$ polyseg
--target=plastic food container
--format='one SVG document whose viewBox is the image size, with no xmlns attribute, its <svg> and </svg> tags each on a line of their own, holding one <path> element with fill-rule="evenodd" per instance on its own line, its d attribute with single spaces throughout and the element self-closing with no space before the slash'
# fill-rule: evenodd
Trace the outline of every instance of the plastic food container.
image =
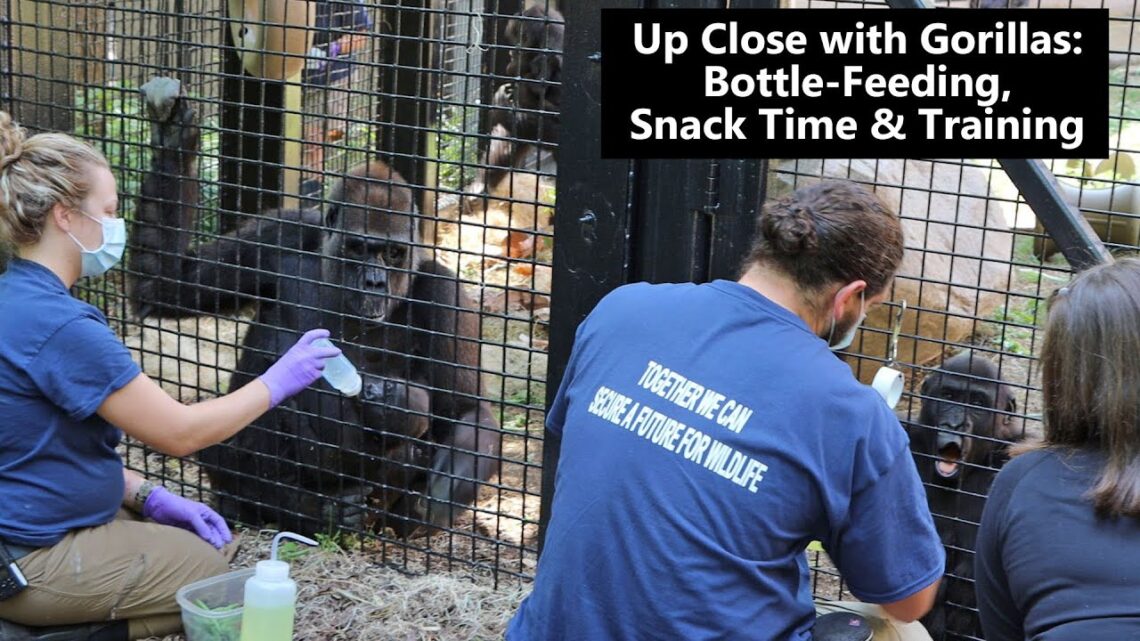
<svg viewBox="0 0 1140 641">
<path fill-rule="evenodd" d="M 247 568 L 213 577 L 184 586 L 177 591 L 176 598 L 180 606 L 186 641 L 239 641 L 241 633 L 242 613 L 245 581 L 254 575 L 254 568 Z"/>
</svg>

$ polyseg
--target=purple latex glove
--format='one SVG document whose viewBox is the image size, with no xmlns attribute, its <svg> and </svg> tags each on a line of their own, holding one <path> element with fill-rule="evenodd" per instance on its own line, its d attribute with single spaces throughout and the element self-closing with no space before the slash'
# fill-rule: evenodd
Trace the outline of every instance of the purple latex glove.
<svg viewBox="0 0 1140 641">
<path fill-rule="evenodd" d="M 300 340 L 263 374 L 259 378 L 269 389 L 271 398 L 270 407 L 275 407 L 284 400 L 300 392 L 319 379 L 325 366 L 325 360 L 341 354 L 340 350 L 334 347 L 323 347 L 311 345 L 314 341 L 329 337 L 329 331 L 322 329 L 314 329 L 305 333 Z"/>
<path fill-rule="evenodd" d="M 142 509 L 143 516 L 161 524 L 177 527 L 193 532 L 216 548 L 220 548 L 232 540 L 232 535 L 223 518 L 207 506 L 174 494 L 164 488 L 156 487 L 149 495 Z"/>
</svg>

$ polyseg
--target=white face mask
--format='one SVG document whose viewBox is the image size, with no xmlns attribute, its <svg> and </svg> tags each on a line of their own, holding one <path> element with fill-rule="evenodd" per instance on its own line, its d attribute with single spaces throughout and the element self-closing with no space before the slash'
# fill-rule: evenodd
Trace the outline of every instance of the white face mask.
<svg viewBox="0 0 1140 641">
<path fill-rule="evenodd" d="M 101 224 L 103 240 L 101 246 L 94 250 L 88 250 L 68 231 L 69 237 L 81 248 L 81 277 L 95 277 L 103 274 L 120 261 L 125 250 L 126 240 L 125 221 L 120 218 L 109 218 L 97 219 L 80 210 L 81 214 Z"/>
<path fill-rule="evenodd" d="M 833 343 L 832 340 L 836 324 L 836 319 L 833 315 L 831 325 L 828 336 L 828 341 L 829 349 L 833 351 L 838 351 L 846 348 L 850 346 L 859 328 L 866 317 L 865 306 L 864 291 L 860 291 L 861 308 L 860 315 L 856 323 L 852 325 L 849 331 L 837 341 Z"/>
</svg>

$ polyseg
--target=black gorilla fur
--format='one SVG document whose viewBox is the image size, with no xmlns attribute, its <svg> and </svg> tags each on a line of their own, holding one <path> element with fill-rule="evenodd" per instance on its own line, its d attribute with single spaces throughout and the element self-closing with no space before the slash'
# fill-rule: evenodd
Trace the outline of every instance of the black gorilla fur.
<svg viewBox="0 0 1140 641">
<path fill-rule="evenodd" d="M 505 36 L 510 49 L 506 73 L 519 79 L 499 85 L 494 94 L 490 114 L 491 140 L 482 162 L 479 180 L 466 191 L 480 192 L 492 189 L 512 167 L 517 167 L 532 145 L 555 147 L 559 141 L 562 55 L 565 25 L 563 17 L 556 9 L 530 6 L 508 24 Z"/>
<path fill-rule="evenodd" d="M 977 614 L 973 580 L 974 551 L 977 531 L 986 497 L 997 472 L 1008 459 L 1006 442 L 1021 437 L 1012 413 L 1016 411 L 1016 403 L 1008 386 L 1000 381 L 998 369 L 993 362 L 971 352 L 964 352 L 950 359 L 925 379 L 921 392 L 924 399 L 918 422 L 907 425 L 919 474 L 926 486 L 929 506 L 947 555 L 946 574 L 939 589 L 933 609 L 921 620 L 935 641 L 982 636 Z"/>
<path fill-rule="evenodd" d="M 233 232 L 190 248 L 190 241 L 200 193 L 196 170 L 199 135 L 195 114 L 187 97 L 143 87 L 152 124 L 153 159 L 142 186 L 130 263 L 132 300 L 139 316 L 183 317 L 205 313 L 225 314 L 256 302 L 257 315 L 245 338 L 229 389 L 236 390 L 264 372 L 307 330 L 323 326 L 363 375 L 365 386 L 358 398 L 343 398 L 321 381 L 281 404 L 225 443 L 202 450 L 198 459 L 219 496 L 219 510 L 225 517 L 250 524 L 275 523 L 280 528 L 313 534 L 338 527 L 389 527 L 406 536 L 423 524 L 445 526 L 476 498 L 479 483 L 497 472 L 501 437 L 489 403 L 480 400 L 478 318 L 452 272 L 436 262 L 420 258 L 412 192 L 401 177 L 378 159 L 356 168 L 335 187 L 327 209 L 267 211 Z"/>
</svg>

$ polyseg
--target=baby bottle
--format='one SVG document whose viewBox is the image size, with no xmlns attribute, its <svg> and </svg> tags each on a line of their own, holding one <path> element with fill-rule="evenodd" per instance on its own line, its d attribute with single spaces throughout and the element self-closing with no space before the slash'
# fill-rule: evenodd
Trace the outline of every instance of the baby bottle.
<svg viewBox="0 0 1140 641">
<path fill-rule="evenodd" d="M 326 360 L 323 375 L 326 381 L 334 388 L 346 396 L 355 396 L 359 394 L 362 388 L 362 379 L 353 364 L 342 354 Z M 335 347 L 328 339 L 318 339 L 312 344 L 324 347 Z"/>
</svg>

